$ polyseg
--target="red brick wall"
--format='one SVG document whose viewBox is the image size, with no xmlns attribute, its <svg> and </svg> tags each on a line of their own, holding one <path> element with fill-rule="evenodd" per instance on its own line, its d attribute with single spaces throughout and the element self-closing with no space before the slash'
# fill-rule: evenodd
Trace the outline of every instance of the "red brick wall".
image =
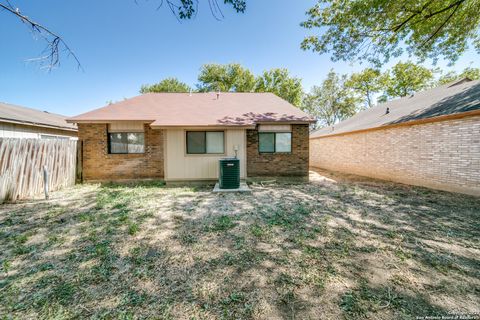
<svg viewBox="0 0 480 320">
<path fill-rule="evenodd" d="M 163 134 L 163 130 L 152 130 L 148 124 L 144 124 L 145 132 L 145 154 L 108 154 L 107 128 L 107 124 L 88 124 L 78 124 L 78 133 L 79 139 L 83 144 L 83 177 L 85 181 L 98 180 L 104 180 L 109 181 L 130 179 L 164 178 Z"/>
<path fill-rule="evenodd" d="M 247 130 L 247 177 L 266 176 L 280 176 L 303 177 L 308 177 L 309 165 L 309 125 L 292 125 L 292 153 L 276 153 L 272 154 L 266 153 L 261 154 L 258 150 L 258 130 Z"/>
</svg>

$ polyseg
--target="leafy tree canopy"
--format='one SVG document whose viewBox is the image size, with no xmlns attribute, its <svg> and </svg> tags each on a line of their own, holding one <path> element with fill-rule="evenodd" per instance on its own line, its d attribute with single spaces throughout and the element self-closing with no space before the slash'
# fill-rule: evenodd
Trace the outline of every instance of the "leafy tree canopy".
<svg viewBox="0 0 480 320">
<path fill-rule="evenodd" d="M 288 69 L 281 69 L 277 68 L 265 72 L 257 78 L 255 90 L 257 92 L 271 92 L 275 94 L 289 102 L 297 107 L 301 106 L 303 94 L 303 90 L 300 78 L 297 78 L 290 75 Z"/>
<path fill-rule="evenodd" d="M 460 73 L 458 73 L 454 71 L 449 72 L 445 74 L 441 75 L 437 83 L 439 85 L 441 85 L 449 83 L 464 78 L 468 78 L 472 80 L 476 80 L 480 79 L 480 68 L 477 68 L 467 67 Z"/>
<path fill-rule="evenodd" d="M 243 67 L 239 64 L 228 64 L 224 65 L 218 64 L 205 64 L 201 69 L 198 78 L 199 83 L 198 87 L 201 92 L 215 91 L 230 92 L 272 92 L 296 106 L 300 106 L 302 101 L 303 91 L 301 79 L 291 76 L 287 69 L 273 69 L 263 72 L 263 74 L 257 77 L 249 70 Z"/>
<path fill-rule="evenodd" d="M 359 99 L 349 87 L 345 85 L 347 79 L 347 75 L 338 75 L 332 70 L 328 73 L 327 77 L 320 86 L 314 86 L 309 94 L 306 95 L 303 102 L 302 109 L 318 119 L 317 126 L 329 126 L 352 116 L 356 113 Z"/>
<path fill-rule="evenodd" d="M 386 62 L 391 58 L 400 56 L 404 51 L 403 46 L 408 53 L 417 57 L 422 61 L 427 58 L 432 58 L 435 63 L 440 56 L 454 63 L 460 55 L 466 51 L 470 42 L 480 54 L 480 0 L 404 0 L 400 1 L 382 0 L 318 0 L 317 4 L 306 12 L 307 19 L 301 25 L 308 29 L 322 30 L 318 35 L 307 36 L 300 46 L 306 50 L 311 50 L 321 53 L 331 53 L 334 61 L 342 60 L 347 61 L 357 59 L 371 62 L 378 66 Z"/>
<path fill-rule="evenodd" d="M 399 97 L 403 97 L 432 86 L 432 82 L 434 75 L 432 70 L 412 62 L 406 61 L 408 62 L 400 62 L 395 65 L 382 76 L 382 85 L 384 89 L 384 94 L 379 100 L 383 102 L 390 98 Z"/>
<path fill-rule="evenodd" d="M 193 89 L 185 83 L 181 81 L 174 77 L 170 77 L 162 80 L 156 84 L 150 85 L 142 85 L 140 91 L 143 94 L 151 92 L 157 93 L 164 92 L 189 92 Z"/>
<path fill-rule="evenodd" d="M 231 91 L 240 92 L 249 92 L 254 91 L 255 83 L 255 78 L 252 72 L 238 64 L 232 63 L 223 65 L 219 64 L 206 64 L 202 66 L 198 77 L 199 85 L 199 90 L 203 92 L 212 91 L 218 91 L 227 92 Z"/>
<path fill-rule="evenodd" d="M 364 108 L 371 108 L 374 104 L 374 95 L 379 92 L 382 88 L 381 73 L 378 69 L 366 68 L 360 72 L 352 74 L 346 82 L 346 86 L 353 89 L 361 98 L 364 102 Z"/>
</svg>

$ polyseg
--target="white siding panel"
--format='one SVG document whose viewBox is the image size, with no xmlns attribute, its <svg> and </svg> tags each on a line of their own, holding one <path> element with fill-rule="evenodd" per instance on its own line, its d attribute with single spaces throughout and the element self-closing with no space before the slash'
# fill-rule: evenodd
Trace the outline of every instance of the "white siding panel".
<svg viewBox="0 0 480 320">
<path fill-rule="evenodd" d="M 4 122 L 0 122 L 0 138 L 39 138 L 43 135 L 58 136 L 67 137 L 74 140 L 78 139 L 69 135 L 70 134 L 77 134 L 73 132 L 72 133 L 64 131 L 42 127 L 30 126 L 12 123 Z"/>
<path fill-rule="evenodd" d="M 181 180 L 213 180 L 218 178 L 218 160 L 225 157 L 231 157 L 235 156 L 234 146 L 238 146 L 238 151 L 237 155 L 240 160 L 240 164 L 241 168 L 240 173 L 242 180 L 246 175 L 246 157 L 245 153 L 246 147 L 246 133 L 244 129 L 225 130 L 225 135 L 226 149 L 224 155 L 186 155 L 186 148 L 185 135 L 186 129 L 169 129 L 165 130 L 166 135 L 165 152 L 166 150 L 165 158 L 166 164 L 165 179 L 170 181 Z"/>
<path fill-rule="evenodd" d="M 269 132 L 291 132 L 291 125 L 259 125 L 258 131 Z"/>
<path fill-rule="evenodd" d="M 114 122 L 109 124 L 109 132 L 143 132 L 144 130 L 144 124 L 143 122 L 135 121 L 122 121 L 120 122 Z"/>
<path fill-rule="evenodd" d="M 34 127 L 31 127 L 19 126 L 15 124 L 9 123 L 0 123 L 0 137 L 5 138 L 39 138 L 39 134 L 37 129 L 37 132 Z"/>
</svg>

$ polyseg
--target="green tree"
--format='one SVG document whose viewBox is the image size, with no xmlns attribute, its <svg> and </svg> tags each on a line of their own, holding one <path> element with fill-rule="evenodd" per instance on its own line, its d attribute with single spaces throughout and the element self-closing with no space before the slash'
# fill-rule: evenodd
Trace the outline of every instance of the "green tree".
<svg viewBox="0 0 480 320">
<path fill-rule="evenodd" d="M 437 82 L 437 85 L 441 85 L 465 78 L 468 78 L 472 80 L 476 80 L 480 79 L 480 68 L 477 68 L 467 67 L 460 73 L 458 73 L 454 71 L 449 72 L 445 74 L 441 75 Z"/>
<path fill-rule="evenodd" d="M 381 91 L 382 87 L 381 74 L 379 70 L 370 68 L 366 68 L 360 72 L 352 74 L 346 82 L 346 86 L 351 88 L 357 93 L 361 96 L 364 103 L 365 108 L 371 108 L 374 104 L 374 95 Z"/>
<path fill-rule="evenodd" d="M 321 85 L 312 87 L 311 92 L 305 96 L 302 106 L 302 109 L 306 112 L 317 118 L 317 126 L 330 126 L 336 123 L 352 116 L 357 112 L 357 107 L 359 103 L 359 99 L 350 88 L 345 85 L 347 79 L 347 75 L 338 75 L 332 70 L 331 70 Z"/>
<path fill-rule="evenodd" d="M 256 78 L 252 72 L 239 64 L 232 63 L 230 64 L 207 64 L 202 66 L 198 79 L 199 83 L 197 88 L 202 92 L 214 91 L 229 92 L 271 92 L 286 100 L 296 106 L 299 107 L 302 101 L 303 91 L 301 83 L 301 79 L 291 76 L 287 69 L 273 69 L 266 71 L 261 75 Z"/>
<path fill-rule="evenodd" d="M 319 35 L 307 36 L 302 43 L 301 48 L 322 53 L 332 53 L 332 59 L 336 61 L 340 60 L 349 61 L 353 59 L 366 60 L 374 63 L 378 66 L 403 53 L 405 48 L 407 52 L 421 59 L 431 58 L 435 61 L 441 57 L 453 62 L 468 49 L 470 42 L 479 53 L 480 51 L 480 0 L 404 0 L 400 1 L 384 0 L 318 0 L 317 4 L 306 12 L 307 19 L 301 25 L 306 28 L 319 30 Z"/>
<path fill-rule="evenodd" d="M 232 91 L 237 92 L 250 92 L 254 90 L 255 86 L 255 78 L 252 72 L 238 64 L 233 63 L 225 65 L 215 64 L 206 64 L 202 66 L 198 78 L 199 83 L 198 87 L 201 92 L 216 91 L 228 92 Z"/>
<path fill-rule="evenodd" d="M 382 84 L 384 88 L 384 93 L 379 101 L 385 101 L 388 99 L 399 97 L 403 97 L 432 86 L 433 74 L 432 70 L 417 64 L 408 61 L 406 62 L 400 62 L 395 65 L 382 76 Z"/>
<path fill-rule="evenodd" d="M 142 85 L 140 91 L 143 94 L 151 92 L 157 93 L 164 92 L 189 92 L 193 89 L 185 83 L 181 81 L 174 77 L 170 77 L 162 80 L 156 84 L 150 85 Z"/>
<path fill-rule="evenodd" d="M 257 78 L 256 83 L 255 92 L 271 92 L 298 107 L 300 107 L 302 100 L 303 94 L 303 90 L 300 78 L 294 77 L 290 75 L 288 70 L 284 69 L 276 68 L 265 72 Z"/>
</svg>

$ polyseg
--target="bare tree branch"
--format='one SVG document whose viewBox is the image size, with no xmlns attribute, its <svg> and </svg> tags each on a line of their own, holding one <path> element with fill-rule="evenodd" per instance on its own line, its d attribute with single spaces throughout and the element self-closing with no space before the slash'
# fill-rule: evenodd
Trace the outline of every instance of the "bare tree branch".
<svg viewBox="0 0 480 320">
<path fill-rule="evenodd" d="M 30 28 L 32 33 L 42 38 L 47 44 L 40 57 L 27 60 L 38 62 L 44 67 L 50 70 L 60 65 L 60 56 L 63 51 L 69 56 L 73 57 L 77 64 L 78 69 L 84 70 L 78 58 L 61 36 L 55 33 L 46 27 L 34 21 L 20 12 L 19 8 L 13 6 L 10 0 L 4 0 L 0 4 L 0 10 L 14 15 Z M 198 11 L 198 6 L 199 0 L 160 0 L 160 4 L 157 8 L 158 11 L 165 3 L 178 21 L 194 18 Z M 212 14 L 216 20 L 222 20 L 224 16 L 219 4 L 219 0 L 207 0 Z M 231 5 L 238 12 L 244 12 L 246 7 L 246 0 L 223 0 L 223 3 Z M 138 0 L 133 1 L 138 5 Z"/>
<path fill-rule="evenodd" d="M 33 59 L 28 60 L 31 61 L 37 61 L 49 70 L 50 70 L 60 65 L 60 53 L 65 52 L 74 59 L 79 69 L 83 70 L 80 62 L 78 58 L 68 45 L 63 39 L 63 38 L 46 27 L 34 21 L 27 16 L 22 14 L 18 8 L 16 8 L 7 0 L 6 3 L 0 3 L 0 9 L 14 15 L 20 19 L 20 21 L 28 26 L 34 34 L 38 35 L 44 39 L 47 43 L 46 48 L 42 51 L 43 56 Z"/>
</svg>

